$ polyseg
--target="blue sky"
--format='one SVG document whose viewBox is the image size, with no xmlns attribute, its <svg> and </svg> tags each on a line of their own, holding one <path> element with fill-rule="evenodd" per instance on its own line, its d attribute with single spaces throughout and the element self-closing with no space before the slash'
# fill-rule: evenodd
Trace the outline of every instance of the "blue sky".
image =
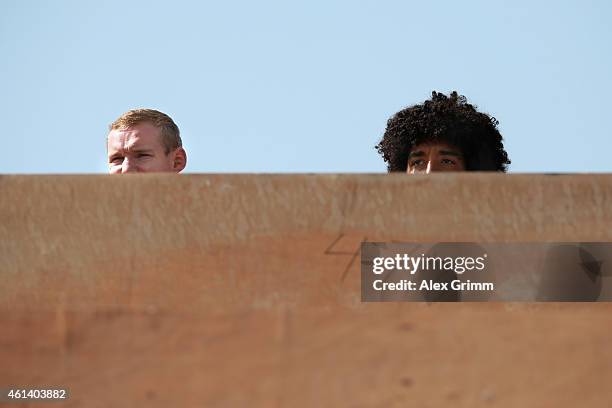
<svg viewBox="0 0 612 408">
<path fill-rule="evenodd" d="M 385 166 L 373 147 L 383 134 L 387 118 L 401 108 L 428 99 L 432 90 L 457 91 L 498 119 L 512 163 L 510 172 L 611 172 L 612 131 L 607 121 L 612 103 L 612 3 L 604 1 L 397 1 L 332 1 L 118 2 L 0 0 L 0 141 L 5 153 L 0 163 L 0 173 L 106 173 L 105 138 L 108 124 L 129 108 L 150 107 L 169 113 L 180 127 L 189 158 L 187 172 L 385 172 Z"/>
</svg>

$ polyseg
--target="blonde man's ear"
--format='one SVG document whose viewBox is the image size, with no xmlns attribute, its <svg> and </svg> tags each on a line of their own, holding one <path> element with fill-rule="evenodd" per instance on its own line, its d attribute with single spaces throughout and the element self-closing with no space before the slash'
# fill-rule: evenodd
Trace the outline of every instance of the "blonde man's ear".
<svg viewBox="0 0 612 408">
<path fill-rule="evenodd" d="M 187 155 L 185 150 L 181 147 L 180 147 L 175 151 L 173 165 L 173 169 L 176 173 L 180 173 L 186 167 L 187 161 Z"/>
</svg>

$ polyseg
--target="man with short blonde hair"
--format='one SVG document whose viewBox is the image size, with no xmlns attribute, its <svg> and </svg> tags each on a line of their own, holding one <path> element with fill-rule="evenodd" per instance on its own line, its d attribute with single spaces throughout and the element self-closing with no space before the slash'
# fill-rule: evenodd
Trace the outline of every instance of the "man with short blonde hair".
<svg viewBox="0 0 612 408">
<path fill-rule="evenodd" d="M 169 116 L 159 111 L 151 109 L 134 109 L 123 114 L 109 126 L 109 133 L 107 139 L 107 146 L 109 169 L 110 174 L 119 174 L 133 172 L 174 172 L 178 173 L 185 168 L 187 160 L 186 153 L 182 146 L 179 128 Z"/>
</svg>

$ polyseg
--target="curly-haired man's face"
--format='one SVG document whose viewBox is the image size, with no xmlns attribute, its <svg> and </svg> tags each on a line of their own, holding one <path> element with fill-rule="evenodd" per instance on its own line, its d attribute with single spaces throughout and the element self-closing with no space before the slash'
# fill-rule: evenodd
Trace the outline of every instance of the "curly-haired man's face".
<svg viewBox="0 0 612 408">
<path fill-rule="evenodd" d="M 438 143 L 432 142 L 415 146 L 410 153 L 408 159 L 407 173 L 412 174 L 422 173 L 427 174 L 435 172 L 465 171 L 465 161 L 461 150 L 447 143 Z"/>
</svg>

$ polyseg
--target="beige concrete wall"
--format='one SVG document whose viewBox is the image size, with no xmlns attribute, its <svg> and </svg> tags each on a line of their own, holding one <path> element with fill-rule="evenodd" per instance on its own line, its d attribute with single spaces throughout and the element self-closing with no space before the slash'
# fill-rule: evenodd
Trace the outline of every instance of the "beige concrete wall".
<svg viewBox="0 0 612 408">
<path fill-rule="evenodd" d="M 425 177 L 394 175 L 168 175 L 112 177 L 104 176 L 0 176 L 0 341 L 0 385 L 59 385 L 69 387 L 73 396 L 64 406 L 405 406 L 597 406 L 612 398 L 607 385 L 612 378 L 612 308 L 607 304 L 361 304 L 358 251 L 361 240 L 425 242 L 458 241 L 531 242 L 540 241 L 612 241 L 612 216 L 607 209 L 612 201 L 612 175 L 522 175 L 448 174 Z"/>
</svg>

